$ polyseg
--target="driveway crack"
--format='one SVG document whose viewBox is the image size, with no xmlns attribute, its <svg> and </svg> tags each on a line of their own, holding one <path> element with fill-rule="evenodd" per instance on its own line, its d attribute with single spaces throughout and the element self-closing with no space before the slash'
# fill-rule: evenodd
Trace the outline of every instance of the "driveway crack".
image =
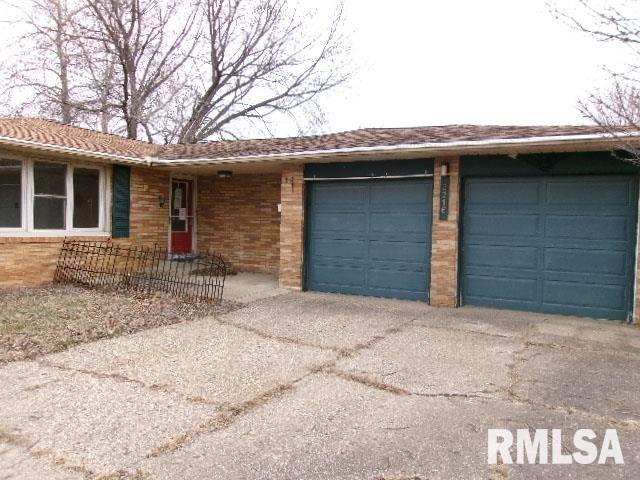
<svg viewBox="0 0 640 480">
<path fill-rule="evenodd" d="M 205 421 L 195 428 L 187 431 L 171 441 L 161 445 L 148 454 L 145 458 L 154 458 L 171 453 L 191 443 L 198 437 L 205 434 L 220 431 L 230 427 L 236 421 L 240 418 L 261 407 L 273 400 L 281 397 L 294 390 L 296 384 L 313 373 L 308 372 L 288 383 L 280 384 L 273 388 L 268 390 L 257 396 L 245 401 L 236 404 L 232 404 L 225 407 L 216 415 Z"/>
<path fill-rule="evenodd" d="M 632 420 L 621 420 L 603 415 L 598 415 L 581 409 L 534 401 L 518 393 L 517 388 L 523 381 L 519 373 L 524 364 L 533 357 L 524 357 L 531 347 L 540 347 L 541 345 L 530 340 L 530 331 L 533 326 L 529 325 L 527 332 L 524 339 L 522 348 L 514 352 L 513 357 L 513 361 L 509 366 L 509 373 L 510 383 L 503 393 L 506 393 L 508 400 L 515 403 L 562 412 L 568 415 L 579 416 L 611 425 L 632 430 L 640 430 L 640 422 Z M 533 356 L 543 354 L 538 352 Z"/>
<path fill-rule="evenodd" d="M 83 374 L 98 379 L 106 379 L 113 380 L 117 382 L 129 384 L 148 390 L 181 396 L 185 400 L 191 403 L 203 404 L 215 407 L 220 407 L 221 403 L 205 399 L 201 396 L 185 395 L 173 389 L 169 386 L 165 384 L 149 384 L 137 379 L 131 378 L 118 373 L 108 373 L 79 368 L 74 368 L 44 360 L 35 360 L 40 364 L 47 367 L 58 369 L 64 371 Z"/>
<path fill-rule="evenodd" d="M 273 340 L 283 343 L 297 345 L 297 346 L 314 348 L 326 351 L 330 351 L 340 353 L 343 349 L 336 347 L 322 345 L 310 342 L 305 342 L 298 339 L 284 336 L 271 334 L 254 327 L 243 325 L 230 321 L 219 318 L 213 318 L 217 323 L 242 330 L 246 332 L 252 333 L 266 339 Z"/>
<path fill-rule="evenodd" d="M 11 433 L 0 427 L 0 442 L 18 448 L 22 450 L 31 457 L 44 460 L 52 466 L 58 468 L 71 472 L 80 474 L 86 478 L 91 478 L 95 477 L 95 472 L 82 465 L 75 464 L 65 458 L 55 454 L 50 449 L 44 448 L 36 448 L 40 440 L 31 441 L 24 436 Z M 12 467 L 20 464 L 22 460 L 15 463 Z"/>
</svg>

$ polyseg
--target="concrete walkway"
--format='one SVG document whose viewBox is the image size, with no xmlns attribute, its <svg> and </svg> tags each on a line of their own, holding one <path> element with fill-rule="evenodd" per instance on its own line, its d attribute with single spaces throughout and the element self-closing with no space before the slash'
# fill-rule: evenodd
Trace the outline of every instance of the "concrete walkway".
<svg viewBox="0 0 640 480">
<path fill-rule="evenodd" d="M 279 288 L 277 277 L 274 275 L 259 273 L 252 273 L 242 272 L 235 275 L 230 275 L 226 277 L 223 293 L 223 298 L 230 301 L 242 303 L 248 303 L 263 299 L 277 296 L 288 292 L 288 290 Z"/>
<path fill-rule="evenodd" d="M 17 362 L 0 367 L 0 478 L 30 479 L 121 478 L 259 479 L 602 478 L 640 478 L 640 329 L 617 323 L 478 309 L 435 309 L 419 303 L 334 295 L 288 293 L 261 299 L 222 317 L 194 321 L 84 345 L 30 362 Z M 593 428 L 601 439 L 605 428 L 617 428 L 626 465 L 573 465 L 487 466 L 487 432 L 488 428 L 563 428 L 568 446 L 576 428 Z"/>
</svg>

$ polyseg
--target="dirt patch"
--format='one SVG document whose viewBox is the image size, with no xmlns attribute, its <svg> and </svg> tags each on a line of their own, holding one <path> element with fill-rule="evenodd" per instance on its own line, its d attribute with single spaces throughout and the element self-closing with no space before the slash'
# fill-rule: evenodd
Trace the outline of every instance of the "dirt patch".
<svg viewBox="0 0 640 480">
<path fill-rule="evenodd" d="M 44 354 L 63 350 L 77 344 L 108 337 L 133 333 L 145 329 L 187 321 L 208 316 L 218 316 L 237 308 L 238 304 L 224 301 L 218 304 L 186 302 L 163 294 L 145 295 L 93 290 L 63 285 L 54 285 L 45 287 L 0 291 L 0 363 L 31 358 Z"/>
</svg>

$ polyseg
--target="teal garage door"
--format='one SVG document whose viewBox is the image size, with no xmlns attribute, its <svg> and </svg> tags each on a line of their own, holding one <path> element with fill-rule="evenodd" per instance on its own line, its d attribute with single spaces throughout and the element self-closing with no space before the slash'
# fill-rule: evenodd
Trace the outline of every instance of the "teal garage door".
<svg viewBox="0 0 640 480">
<path fill-rule="evenodd" d="M 308 189 L 306 269 L 306 288 L 310 290 L 417 300 L 427 300 L 430 270 L 431 231 L 432 213 L 432 179 L 394 179 L 324 181 L 310 182 Z"/>
<path fill-rule="evenodd" d="M 585 176 L 577 177 L 499 178 L 465 179 L 462 245 L 462 304 L 624 320 L 631 310 L 636 223 L 637 188 L 635 178 L 628 176 Z"/>
</svg>

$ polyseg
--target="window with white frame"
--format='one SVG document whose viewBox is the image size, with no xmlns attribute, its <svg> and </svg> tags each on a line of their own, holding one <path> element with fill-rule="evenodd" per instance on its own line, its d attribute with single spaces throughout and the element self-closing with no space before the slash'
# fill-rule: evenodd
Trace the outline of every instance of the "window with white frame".
<svg viewBox="0 0 640 480">
<path fill-rule="evenodd" d="M 0 228 L 5 229 L 20 229 L 22 226 L 22 211 L 23 183 L 22 162 L 18 161 L 0 159 Z"/>
<path fill-rule="evenodd" d="M 58 234 L 103 232 L 105 228 L 106 199 L 105 194 L 105 170 L 101 167 L 52 161 L 0 159 L 0 233 Z"/>
</svg>

